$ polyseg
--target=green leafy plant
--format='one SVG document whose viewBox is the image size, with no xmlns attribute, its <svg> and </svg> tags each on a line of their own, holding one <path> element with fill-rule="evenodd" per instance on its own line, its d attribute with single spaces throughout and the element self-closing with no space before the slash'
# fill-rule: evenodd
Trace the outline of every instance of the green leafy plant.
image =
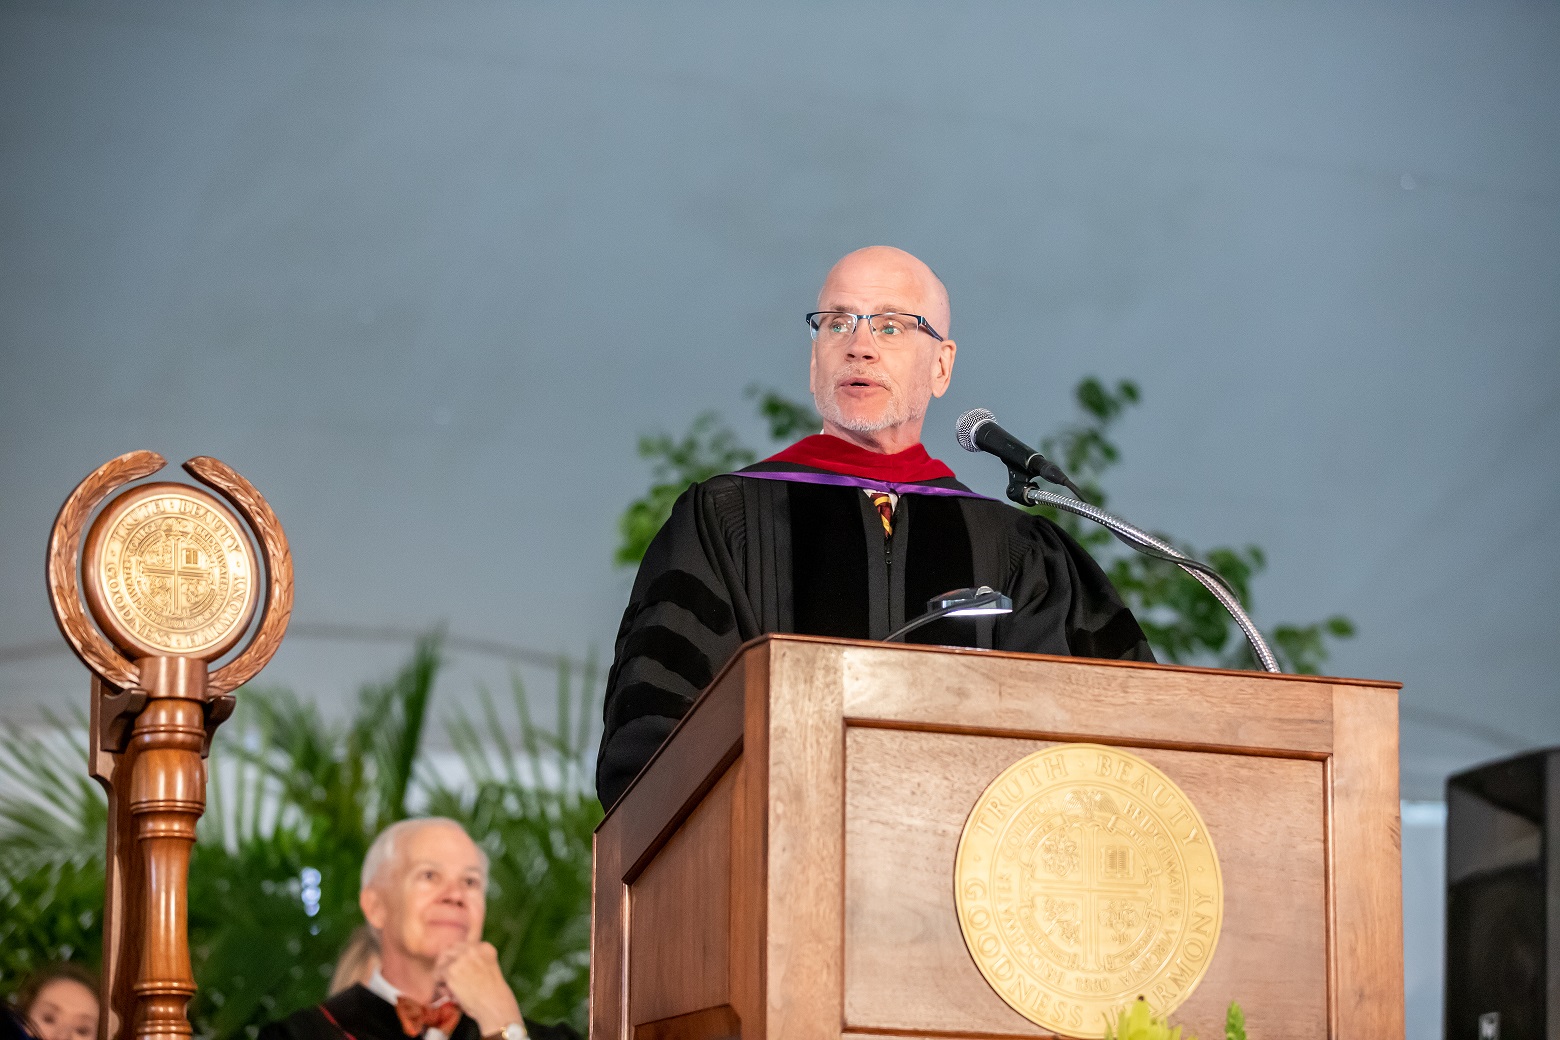
<svg viewBox="0 0 1560 1040">
<path fill-rule="evenodd" d="M 1225 1030 L 1226 1040 L 1247 1040 L 1243 1010 L 1237 1002 L 1231 1002 L 1227 1010 Z"/>
<path fill-rule="evenodd" d="M 774 390 L 754 384 L 746 388 L 745 396 L 757 402 L 758 413 L 765 423 L 771 440 L 789 442 L 820 431 L 823 420 L 810 406 L 789 400 Z"/>
<path fill-rule="evenodd" d="M 1139 997 L 1120 1013 L 1115 1023 L 1107 1023 L 1104 1040 L 1181 1040 L 1182 1027 L 1169 1025 L 1168 1019 L 1153 1016 L 1144 997 Z M 1196 1040 L 1193 1036 L 1186 1040 Z"/>
<path fill-rule="evenodd" d="M 1106 1025 L 1105 1040 L 1179 1040 L 1182 1030 L 1180 1026 L 1171 1027 L 1167 1017 L 1161 1018 L 1153 1016 L 1144 998 L 1140 997 L 1119 1014 L 1117 1021 Z M 1247 1040 L 1243 1011 L 1237 1002 L 1231 1002 L 1226 1013 L 1225 1040 Z M 1185 1040 L 1196 1040 L 1189 1036 Z"/>
<path fill-rule="evenodd" d="M 190 1011 L 198 1036 L 252 1037 L 260 1024 L 323 999 L 336 957 L 361 918 L 357 903 L 359 870 L 365 850 L 379 830 L 413 811 L 459 819 L 489 852 L 492 867 L 486 930 L 522 1006 L 532 1017 L 584 1026 L 587 1009 L 591 836 L 601 814 L 588 773 L 596 669 L 559 669 L 557 727 L 538 726 L 519 680 L 511 684 L 519 734 L 506 733 L 491 695 L 482 693 L 480 723 L 457 713 L 446 722 L 465 777 L 441 777 L 430 768 L 422 741 L 441 656 L 437 637 L 428 637 L 390 680 L 364 686 L 348 719 L 333 722 L 287 690 L 243 689 L 238 712 L 219 732 L 211 757 L 208 810 L 199 827 L 190 873 L 189 929 L 198 993 Z M 9 726 L 0 741 L 0 773 L 8 793 L 0 797 L 0 995 L 10 995 L 29 970 L 46 960 L 75 960 L 96 967 L 102 940 L 104 798 L 85 774 L 85 721 L 79 717 L 34 734 Z"/>
<path fill-rule="evenodd" d="M 0 799 L 0 987 L 7 997 L 31 970 L 53 961 L 79 961 L 95 967 L 101 951 L 106 803 L 96 783 L 86 775 L 83 733 L 87 722 L 78 712 L 67 720 L 45 713 L 46 727 L 33 733 L 8 724 L 0 738 L 0 783 L 24 796 Z"/>
</svg>

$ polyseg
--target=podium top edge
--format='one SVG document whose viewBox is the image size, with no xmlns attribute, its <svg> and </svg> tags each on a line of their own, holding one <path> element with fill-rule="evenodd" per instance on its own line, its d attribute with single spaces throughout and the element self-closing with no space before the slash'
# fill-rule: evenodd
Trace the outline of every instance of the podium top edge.
<svg viewBox="0 0 1560 1040">
<path fill-rule="evenodd" d="M 1233 677 L 1245 680 L 1274 680 L 1355 686 L 1397 691 L 1403 688 L 1402 681 L 1288 673 L 1276 673 L 1096 658 L 1066 655 L 1054 655 L 974 648 L 890 643 L 874 640 L 860 640 L 785 633 L 770 633 L 749 640 L 734 653 L 719 673 L 724 673 L 745 655 L 768 643 L 795 643 L 842 646 L 897 652 L 920 653 L 1047 662 L 1061 664 L 1182 673 L 1210 676 Z M 710 685 L 715 686 L 722 676 L 718 673 Z"/>
</svg>

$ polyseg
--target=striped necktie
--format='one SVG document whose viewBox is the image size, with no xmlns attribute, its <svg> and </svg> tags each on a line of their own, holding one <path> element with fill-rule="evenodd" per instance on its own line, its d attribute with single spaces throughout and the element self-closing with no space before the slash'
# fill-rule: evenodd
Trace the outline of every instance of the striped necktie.
<svg viewBox="0 0 1560 1040">
<path fill-rule="evenodd" d="M 883 527 L 885 540 L 892 536 L 893 525 L 892 521 L 894 509 L 894 504 L 889 494 L 881 492 L 871 494 L 871 501 L 877 510 Z"/>
</svg>

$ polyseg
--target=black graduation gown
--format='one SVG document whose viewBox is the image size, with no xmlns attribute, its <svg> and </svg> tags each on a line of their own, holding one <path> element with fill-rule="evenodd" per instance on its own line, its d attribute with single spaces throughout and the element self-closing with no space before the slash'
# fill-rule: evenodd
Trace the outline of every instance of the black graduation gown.
<svg viewBox="0 0 1560 1040">
<path fill-rule="evenodd" d="M 268 1024 L 260 1030 L 257 1040 L 407 1040 L 393 1005 L 363 985 L 354 985 L 319 1005 L 300 1010 L 281 1021 Z M 565 1023 L 547 1027 L 525 1018 L 524 1023 L 531 1040 L 581 1040 L 577 1030 Z M 448 1040 L 480 1040 L 480 1032 L 476 1020 L 463 1015 Z"/>
<path fill-rule="evenodd" d="M 604 708 L 605 727 L 597 765 L 598 798 L 609 810 L 726 660 L 746 641 L 771 632 L 879 640 L 924 612 L 929 598 L 952 589 L 988 584 L 1012 598 L 1014 613 L 993 618 L 939 620 L 911 633 L 908 642 L 1141 661 L 1154 660 L 1141 628 L 1094 559 L 1053 522 L 972 493 L 952 477 L 915 482 L 938 493 L 915 493 L 913 484 L 901 485 L 891 538 L 885 540 L 880 517 L 861 487 L 770 478 L 777 466 L 761 463 L 741 473 L 718 476 L 687 489 L 645 554 L 619 629 Z"/>
</svg>

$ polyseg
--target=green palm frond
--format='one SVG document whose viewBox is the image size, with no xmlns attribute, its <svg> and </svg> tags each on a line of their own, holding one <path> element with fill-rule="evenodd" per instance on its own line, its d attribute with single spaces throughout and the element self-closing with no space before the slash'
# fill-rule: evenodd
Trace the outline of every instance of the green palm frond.
<svg viewBox="0 0 1560 1040">
<path fill-rule="evenodd" d="M 0 800 L 0 861 L 7 864 L 64 859 L 81 862 L 101 854 L 106 832 L 106 798 L 100 786 L 87 775 L 87 722 L 78 710 L 68 721 L 45 711 L 43 732 L 29 732 L 8 721 L 0 735 L 0 781 L 19 792 L 17 797 Z"/>
<path fill-rule="evenodd" d="M 93 964 L 101 957 L 104 853 L 106 834 L 106 798 L 101 788 L 87 776 L 87 724 L 79 711 L 66 720 L 45 712 L 45 729 L 31 733 L 8 721 L 0 735 L 0 781 L 8 794 L 0 800 L 0 995 L 10 995 L 33 968 L 48 961 L 77 960 Z"/>
<path fill-rule="evenodd" d="M 429 790 L 428 812 L 460 819 L 481 842 L 491 858 L 487 933 L 525 1011 L 543 1021 L 567 1020 L 583 1030 L 587 1009 L 592 835 L 602 815 L 589 770 L 592 706 L 598 673 L 589 660 L 577 681 L 566 664 L 559 670 L 555 729 L 544 728 L 533 719 L 523 684 L 516 676 L 510 686 L 518 724 L 517 740 L 507 741 L 493 697 L 484 689 L 479 697 L 480 728 L 466 713 L 458 713 L 446 724 L 449 736 L 470 781 L 461 787 L 433 784 Z"/>
<path fill-rule="evenodd" d="M 374 764 L 372 783 L 365 791 L 372 794 L 368 828 L 374 832 L 406 816 L 407 797 L 421 744 L 427 710 L 441 661 L 439 648 L 441 637 L 436 634 L 419 639 L 410 662 L 386 684 L 364 687 L 349 739 L 354 754 Z"/>
</svg>

